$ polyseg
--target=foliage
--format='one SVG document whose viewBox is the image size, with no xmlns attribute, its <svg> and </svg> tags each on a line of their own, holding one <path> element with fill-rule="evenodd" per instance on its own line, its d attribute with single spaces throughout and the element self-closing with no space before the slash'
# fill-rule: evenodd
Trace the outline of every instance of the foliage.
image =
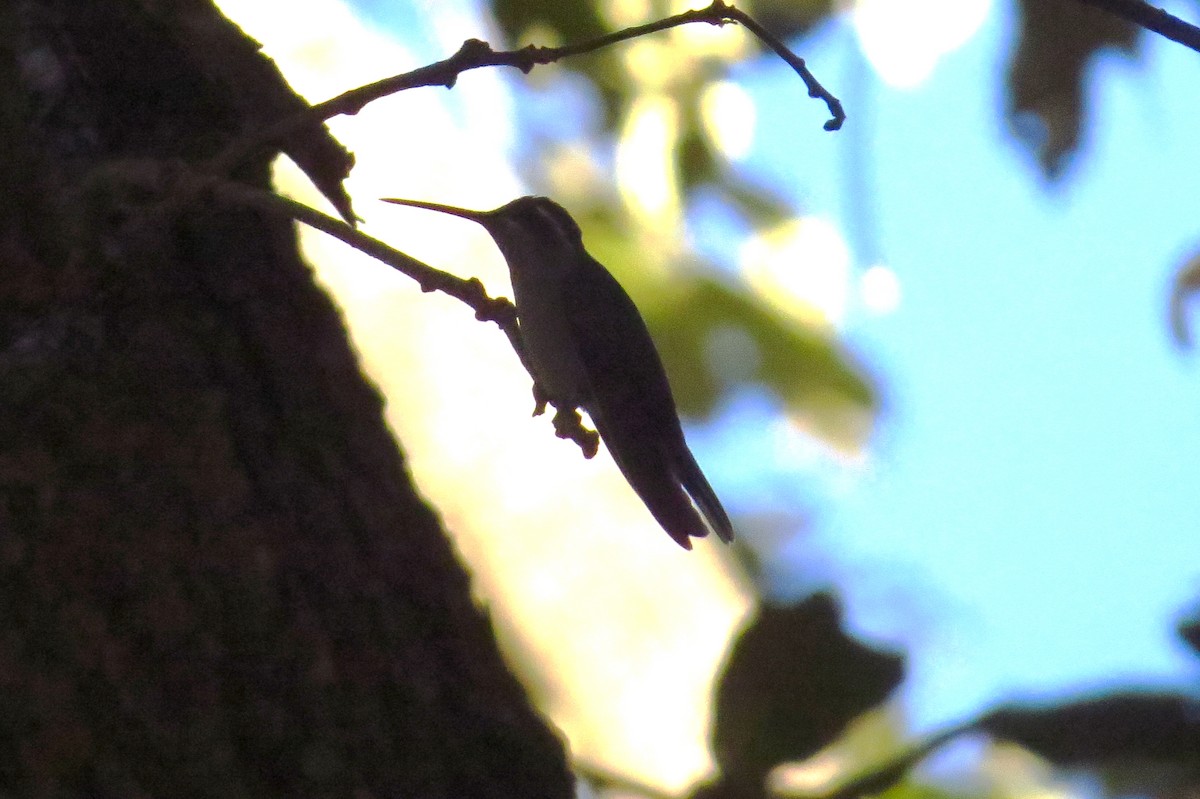
<svg viewBox="0 0 1200 799">
<path fill-rule="evenodd" d="M 901 659 L 863 647 L 844 634 L 834 599 L 822 594 L 792 608 L 768 606 L 734 645 L 717 693 L 713 745 L 722 770 L 721 781 L 697 790 L 696 797 L 760 796 L 767 772 L 784 761 L 805 759 L 835 741 L 853 718 L 883 702 L 901 679 Z M 644 308 L 668 363 L 693 365 L 691 380 L 679 384 L 680 407 L 690 414 L 708 414 L 735 387 L 710 368 L 695 374 L 715 330 L 729 326 L 744 331 L 760 349 L 761 365 L 747 378 L 771 388 L 793 412 L 827 421 L 817 427 L 828 440 L 845 442 L 850 434 L 828 413 L 829 405 L 875 410 L 880 392 L 863 367 L 825 328 L 784 318 L 702 266 L 664 280 L 644 268 L 645 253 L 632 220 L 612 198 L 583 222 L 598 255 L 618 273 Z M 1110 792 L 1160 796 L 1183 795 L 1200 785 L 1200 699 L 1127 685 L 1107 693 L 1032 706 L 1001 707 L 939 735 L 843 786 L 841 797 L 888 790 L 888 796 L 935 795 L 937 791 L 906 779 L 910 769 L 936 748 L 969 731 L 1016 743 L 1061 768 L 1087 769 L 1101 776 Z M 1019 0 L 1019 28 L 1007 64 L 1005 119 L 1046 182 L 1062 181 L 1086 139 L 1088 115 L 1087 74 L 1096 56 L 1109 51 L 1136 58 L 1144 31 L 1133 23 L 1075 0 Z M 680 109 L 671 165 L 683 205 L 696 190 L 713 191 L 758 229 L 776 226 L 791 213 L 761 189 L 729 180 L 729 165 L 703 125 L 698 110 L 704 87 L 722 76 L 728 62 L 710 56 L 670 87 Z M 562 41 L 576 41 L 611 29 L 590 0 L 546 2 L 493 1 L 494 12 L 511 42 L 523 42 L 529 30 Z M 596 86 L 608 135 L 617 136 L 643 88 L 633 76 L 622 76 L 616 57 L 608 51 L 591 59 L 563 65 Z M 834 13 L 834 3 L 761 0 L 753 8 L 762 23 L 787 36 L 802 36 Z M 1181 343 L 1188 341 L 1182 303 L 1199 283 L 1196 257 L 1180 277 L 1172 308 L 1174 329 Z M 1200 650 L 1200 622 L 1180 625 L 1181 638 Z M 695 253 L 675 255 L 677 262 L 696 267 Z"/>
<path fill-rule="evenodd" d="M 705 355 L 721 332 L 734 328 L 746 336 L 759 356 L 761 365 L 748 379 L 768 388 L 784 402 L 791 416 L 811 420 L 813 429 L 835 445 L 854 450 L 865 443 L 863 425 L 846 421 L 874 413 L 879 394 L 866 366 L 842 345 L 826 325 L 786 318 L 742 287 L 710 277 L 716 270 L 692 252 L 654 253 L 668 268 L 649 268 L 645 235 L 639 235 L 638 225 L 671 225 L 659 217 L 648 223 L 629 214 L 609 187 L 606 201 L 587 198 L 600 206 L 581 219 L 591 249 L 624 283 L 642 307 L 662 351 L 682 412 L 707 416 L 747 378 Z M 759 187 L 748 187 L 730 178 L 728 160 L 706 129 L 699 111 L 704 90 L 724 75 L 731 61 L 718 53 L 691 54 L 697 69 L 680 69 L 669 78 L 667 90 L 676 110 L 678 126 L 665 170 L 677 177 L 673 202 L 686 208 L 689 198 L 700 189 L 715 193 L 758 229 L 770 229 L 789 220 L 794 212 Z M 524 43 L 533 32 L 539 40 L 574 42 L 614 28 L 599 16 L 596 3 L 585 0 L 551 3 L 496 0 L 493 10 L 511 44 Z M 651 91 L 632 71 L 623 69 L 612 48 L 560 65 L 592 85 L 601 103 L 607 134 L 614 135 L 629 122 L 639 98 Z M 809 30 L 833 9 L 830 2 L 777 2 L 763 5 L 761 15 L 774 33 L 793 34 Z M 687 238 L 681 223 L 674 240 Z M 537 178 L 537 161 L 527 170 Z"/>
</svg>

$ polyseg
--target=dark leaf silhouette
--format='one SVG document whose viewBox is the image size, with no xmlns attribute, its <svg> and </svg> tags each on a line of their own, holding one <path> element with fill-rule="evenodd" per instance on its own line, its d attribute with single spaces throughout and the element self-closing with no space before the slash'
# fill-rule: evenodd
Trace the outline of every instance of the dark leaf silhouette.
<svg viewBox="0 0 1200 799">
<path fill-rule="evenodd" d="M 1188 311 L 1189 302 L 1200 289 L 1200 253 L 1193 253 L 1175 275 L 1169 298 L 1168 313 L 1168 322 L 1171 333 L 1176 345 L 1185 350 L 1191 348 L 1193 341 Z"/>
<path fill-rule="evenodd" d="M 788 39 L 807 33 L 820 23 L 832 15 L 835 10 L 835 3 L 830 0 L 760 0 L 753 6 L 759 22 L 781 38 Z"/>
<path fill-rule="evenodd" d="M 1008 70 L 1008 116 L 1015 133 L 1034 153 L 1046 177 L 1053 179 L 1061 175 L 1066 160 L 1078 149 L 1085 111 L 1083 84 L 1087 67 L 1093 55 L 1107 47 L 1132 54 L 1138 41 L 1139 28 L 1115 16 L 1098 10 L 1076 0 L 1020 0 L 1021 20 L 1019 41 Z"/>
<path fill-rule="evenodd" d="M 831 594 L 821 593 L 796 606 L 764 605 L 759 616 L 735 643 L 716 694 L 713 745 L 726 790 L 706 789 L 713 795 L 731 795 L 732 785 L 743 789 L 739 796 L 759 790 L 768 772 L 780 763 L 805 759 L 836 739 L 853 719 L 883 701 L 901 680 L 904 662 L 900 655 L 877 651 L 847 636 L 842 628 L 840 610 Z"/>
<path fill-rule="evenodd" d="M 1102 767 L 1137 761 L 1168 763 L 1194 769 L 1200 775 L 1200 699 L 1182 694 L 1130 691 L 1051 705 L 1012 706 L 999 709 L 985 716 L 978 727 L 997 737 L 1016 742 L 1061 766 L 1076 767 Z"/>
<path fill-rule="evenodd" d="M 1178 624 L 1178 634 L 1183 640 L 1192 650 L 1195 654 L 1200 655 L 1200 607 L 1197 607 L 1190 617 L 1185 619 Z"/>
<path fill-rule="evenodd" d="M 509 41 L 518 42 L 535 26 L 552 31 L 562 42 L 581 41 L 608 33 L 608 27 L 599 16 L 595 3 L 579 0 L 494 0 L 491 5 L 497 20 Z"/>
</svg>

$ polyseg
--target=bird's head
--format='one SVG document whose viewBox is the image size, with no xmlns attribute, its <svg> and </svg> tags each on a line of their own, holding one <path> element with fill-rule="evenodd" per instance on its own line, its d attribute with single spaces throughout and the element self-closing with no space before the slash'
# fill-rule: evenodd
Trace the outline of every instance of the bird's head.
<svg viewBox="0 0 1200 799">
<path fill-rule="evenodd" d="M 471 220 L 483 226 L 503 248 L 505 242 L 524 242 L 549 248 L 570 248 L 582 246 L 582 237 L 580 228 L 567 211 L 554 201 L 542 196 L 523 196 L 491 211 L 481 211 L 424 201 L 384 197 L 384 202 L 431 210 Z"/>
</svg>

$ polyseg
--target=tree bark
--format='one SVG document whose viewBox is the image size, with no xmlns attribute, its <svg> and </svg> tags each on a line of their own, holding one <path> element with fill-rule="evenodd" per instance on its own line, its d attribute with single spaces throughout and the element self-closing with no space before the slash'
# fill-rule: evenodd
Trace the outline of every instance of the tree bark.
<svg viewBox="0 0 1200 799">
<path fill-rule="evenodd" d="M 488 621 L 472 601 L 467 579 L 434 515 L 417 496 L 382 418 L 382 401 L 362 377 L 338 314 L 299 258 L 290 223 L 203 200 L 172 208 L 171 163 L 197 164 L 267 115 L 296 102 L 268 61 L 205 0 L 0 0 L 0 796 L 563 797 L 573 792 L 562 746 L 500 659 Z M 237 179 L 266 188 L 270 154 L 262 154 Z"/>
</svg>

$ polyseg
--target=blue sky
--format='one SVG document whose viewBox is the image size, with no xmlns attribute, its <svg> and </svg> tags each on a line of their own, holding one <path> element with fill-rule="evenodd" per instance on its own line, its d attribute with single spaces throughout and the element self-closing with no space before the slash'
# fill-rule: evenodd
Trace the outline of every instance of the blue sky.
<svg viewBox="0 0 1200 799">
<path fill-rule="evenodd" d="M 1196 683 L 1198 668 L 1175 641 L 1171 628 L 1180 611 L 1200 594 L 1200 467 L 1200 363 L 1172 348 L 1163 318 L 1170 275 L 1200 241 L 1194 186 L 1200 123 L 1195 100 L 1196 53 L 1152 36 L 1139 65 L 1110 55 L 1096 64 L 1088 91 L 1092 114 L 1084 151 L 1060 186 L 1048 187 L 1004 127 L 1001 68 L 1014 34 L 1009 3 L 998 3 L 982 31 L 916 90 L 898 91 L 870 83 L 869 142 L 878 246 L 902 285 L 903 303 L 891 316 L 853 318 L 847 336 L 882 378 L 888 401 L 868 472 L 848 490 L 830 491 L 816 522 L 816 536 L 797 551 L 797 580 L 818 549 L 845 593 L 861 630 L 911 646 L 910 706 L 916 726 L 924 728 L 969 714 L 998 699 L 1037 697 L 1132 682 Z M 750 69 L 746 82 L 761 101 L 761 139 L 747 170 L 766 181 L 788 174 L 776 187 L 801 201 L 806 211 L 835 217 L 852 243 L 864 239 L 845 178 L 847 138 L 822 137 L 812 109 L 781 101 L 791 76 L 773 62 Z M 811 66 L 831 85 L 853 72 L 855 37 L 840 23 L 800 45 Z M 842 92 L 853 125 L 856 97 Z"/>
<path fill-rule="evenodd" d="M 845 103 L 850 118 L 842 134 L 822 131 L 825 113 L 779 60 L 763 58 L 735 73 L 758 102 L 758 139 L 744 170 L 798 204 L 798 210 L 835 220 L 861 260 L 880 257 L 898 274 L 904 300 L 890 316 L 850 309 L 845 338 L 879 376 L 887 402 L 866 468 L 828 467 L 762 478 L 756 468 L 770 444 L 761 431 L 767 400 L 749 394 L 732 403 L 725 417 L 738 433 L 758 428 L 757 441 L 712 429 L 696 429 L 697 452 L 732 509 L 744 512 L 766 495 L 815 508 L 811 526 L 788 550 L 793 559 L 773 571 L 785 595 L 830 579 L 841 588 L 858 631 L 906 647 L 912 668 L 906 689 L 914 725 L 922 730 L 969 715 L 997 701 L 1147 682 L 1195 685 L 1200 668 L 1173 639 L 1173 621 L 1200 593 L 1200 467 L 1200 359 L 1175 351 L 1163 320 L 1169 277 L 1200 240 L 1195 185 L 1200 119 L 1195 96 L 1196 53 L 1150 36 L 1140 63 L 1105 56 L 1092 71 L 1085 150 L 1058 186 L 1048 187 L 1004 126 L 1002 68 L 1014 36 L 1009 2 L 997 2 L 985 26 L 965 47 L 949 55 L 919 89 L 899 91 L 875 82 L 847 22 L 831 24 L 797 46 L 816 73 Z M 871 214 L 849 174 L 864 168 Z M 426 39 L 413 19 L 393 28 Z M 722 243 L 702 237 L 707 250 Z"/>
</svg>

